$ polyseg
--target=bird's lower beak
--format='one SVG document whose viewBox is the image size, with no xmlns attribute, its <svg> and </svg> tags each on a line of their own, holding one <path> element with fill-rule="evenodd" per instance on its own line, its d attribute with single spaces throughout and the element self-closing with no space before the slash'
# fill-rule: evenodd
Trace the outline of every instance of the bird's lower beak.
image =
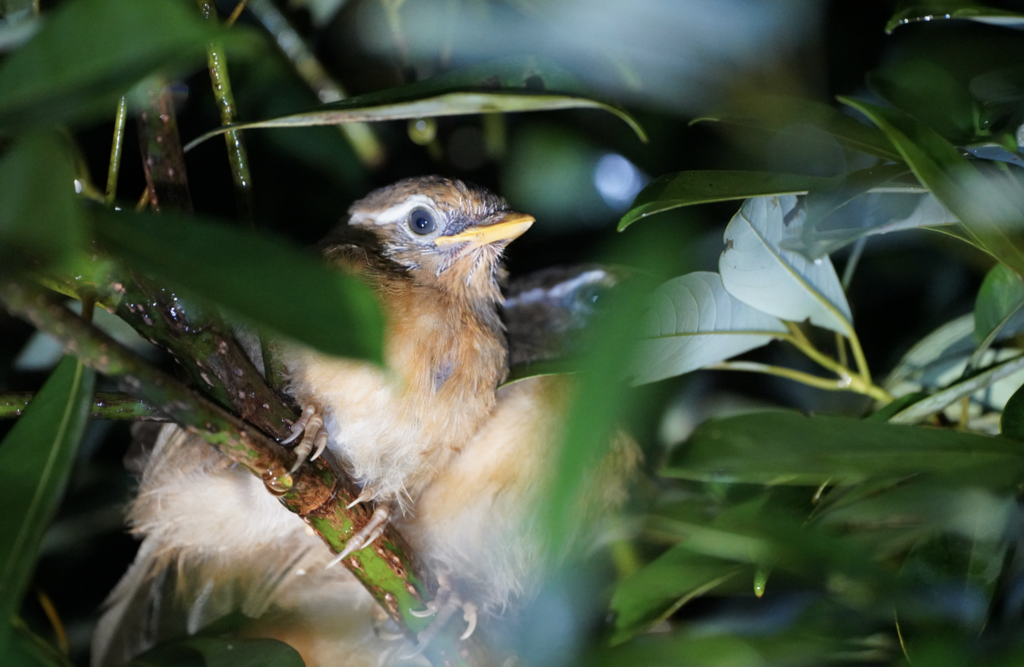
<svg viewBox="0 0 1024 667">
<path fill-rule="evenodd" d="M 484 226 L 473 226 L 456 235 L 438 237 L 435 241 L 435 245 L 442 246 L 469 243 L 471 247 L 480 247 L 498 241 L 510 241 L 516 238 L 526 231 L 535 221 L 534 217 L 526 214 L 515 212 L 507 212 L 495 222 Z"/>
</svg>

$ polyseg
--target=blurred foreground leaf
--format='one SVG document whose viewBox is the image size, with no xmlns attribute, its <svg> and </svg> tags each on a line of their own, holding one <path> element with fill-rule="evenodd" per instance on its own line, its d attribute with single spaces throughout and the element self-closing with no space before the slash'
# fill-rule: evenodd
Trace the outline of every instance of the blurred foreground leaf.
<svg viewBox="0 0 1024 667">
<path fill-rule="evenodd" d="M 945 70 L 936 64 L 927 60 L 910 60 L 894 63 L 869 74 L 867 80 L 869 87 L 895 106 L 935 130 L 950 142 L 961 145 L 973 141 L 978 133 L 975 123 L 979 110 L 969 91 Z"/>
<path fill-rule="evenodd" d="M 162 645 L 134 658 L 128 667 L 303 667 L 304 663 L 298 652 L 286 643 L 273 639 L 232 639 L 209 637 L 192 637 Z"/>
<path fill-rule="evenodd" d="M 10 56 L 0 68 L 0 126 L 70 122 L 113 113 L 117 99 L 138 81 L 159 68 L 201 62 L 208 43 L 215 40 L 236 44 L 245 37 L 244 31 L 225 31 L 204 20 L 192 5 L 174 0 L 76 0 L 64 3 L 47 16 L 42 28 L 29 42 Z"/>
<path fill-rule="evenodd" d="M 359 279 L 329 268 L 283 241 L 212 222 L 166 213 L 155 215 L 103 212 L 97 212 L 96 232 L 101 243 L 133 268 L 205 298 L 254 323 L 331 354 L 382 362 L 383 318 L 372 292 Z"/>
<path fill-rule="evenodd" d="M 76 201 L 74 172 L 66 144 L 54 132 L 38 131 L 21 136 L 0 159 L 0 276 L 8 276 L 28 268 L 39 270 L 68 260 L 82 247 L 84 217 Z"/>
<path fill-rule="evenodd" d="M 570 75 L 549 64 L 540 64 L 534 57 L 488 63 L 465 70 L 452 72 L 419 82 L 323 105 L 305 112 L 259 121 L 231 125 L 209 131 L 185 146 L 186 151 L 209 138 L 234 130 L 261 128 L 300 127 L 470 114 L 535 111 L 580 108 L 602 109 L 615 115 L 628 124 L 642 141 L 647 142 L 646 134 L 636 120 L 622 109 L 590 98 L 586 90 Z"/>
<path fill-rule="evenodd" d="M 9 619 L 17 615 L 23 595 L 32 574 L 40 542 L 62 496 L 78 444 L 85 427 L 91 406 L 95 374 L 69 355 L 59 364 L 0 446 L 0 535 L 4 536 L 0 543 L 0 655 L 5 655 L 4 645 L 10 638 Z"/>
<path fill-rule="evenodd" d="M 615 629 L 610 641 L 613 645 L 621 643 L 670 616 L 688 601 L 709 591 L 746 568 L 743 564 L 694 554 L 686 546 L 676 546 L 621 583 L 616 590 L 610 604 L 610 609 L 615 615 Z"/>
<path fill-rule="evenodd" d="M 813 485 L 828 482 L 856 482 L 872 476 L 896 476 L 923 473 L 952 473 L 974 466 L 1001 466 L 1002 474 L 992 478 L 992 484 L 1005 484 L 1007 478 L 1024 479 L 1024 443 L 1001 437 L 991 437 L 956 431 L 899 425 L 834 416 L 809 417 L 793 412 L 776 411 L 756 413 L 707 421 L 698 428 L 684 446 L 676 450 L 662 474 L 689 479 L 766 484 L 790 484 Z"/>
</svg>

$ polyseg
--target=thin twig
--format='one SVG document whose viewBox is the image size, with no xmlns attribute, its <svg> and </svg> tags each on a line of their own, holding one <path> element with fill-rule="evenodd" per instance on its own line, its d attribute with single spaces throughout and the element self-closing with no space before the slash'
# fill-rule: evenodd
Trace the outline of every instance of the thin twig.
<svg viewBox="0 0 1024 667">
<path fill-rule="evenodd" d="M 107 206 L 111 206 L 115 201 L 123 148 L 124 136 L 127 114 L 127 105 L 126 98 L 122 97 L 119 101 L 115 118 L 115 123 L 111 146 L 110 156 L 104 201 Z"/>
</svg>

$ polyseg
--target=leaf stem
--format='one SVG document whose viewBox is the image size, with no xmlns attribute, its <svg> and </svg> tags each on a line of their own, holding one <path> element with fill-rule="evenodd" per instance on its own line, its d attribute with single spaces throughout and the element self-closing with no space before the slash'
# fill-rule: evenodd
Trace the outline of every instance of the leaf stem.
<svg viewBox="0 0 1024 667">
<path fill-rule="evenodd" d="M 118 104 L 115 120 L 114 132 L 112 139 L 104 203 L 108 206 L 113 205 L 116 195 L 122 154 L 127 113 L 127 107 L 126 98 L 122 96 Z"/>
<path fill-rule="evenodd" d="M 852 389 L 849 380 L 849 376 L 834 379 L 824 378 L 800 371 L 784 367 L 753 362 L 743 361 L 725 361 L 705 367 L 712 370 L 723 370 L 753 372 L 758 372 L 786 378 L 817 388 L 833 391 L 844 391 Z"/>
<path fill-rule="evenodd" d="M 841 385 L 840 389 L 844 389 L 866 395 L 878 401 L 885 403 L 890 403 L 894 399 L 887 391 L 873 384 L 869 376 L 865 377 L 864 373 L 855 373 L 849 368 L 826 355 L 813 346 L 797 325 L 791 322 L 785 322 L 790 331 L 790 335 L 781 335 L 777 337 L 792 344 L 811 359 L 827 370 L 836 374 Z M 856 359 L 862 360 L 863 356 L 855 336 L 851 331 L 853 337 L 849 339 Z M 801 372 L 801 375 L 831 384 L 827 389 L 834 389 L 831 385 L 836 382 Z M 866 369 L 866 363 L 862 364 L 858 367 Z M 820 385 L 808 382 L 813 386 Z"/>
</svg>

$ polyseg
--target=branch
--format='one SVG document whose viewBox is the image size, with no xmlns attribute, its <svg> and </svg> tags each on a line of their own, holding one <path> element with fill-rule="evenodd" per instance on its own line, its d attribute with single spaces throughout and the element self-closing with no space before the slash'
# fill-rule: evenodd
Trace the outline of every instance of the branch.
<svg viewBox="0 0 1024 667">
<path fill-rule="evenodd" d="M 145 402 L 123 393 L 109 392 L 97 392 L 94 396 L 93 404 L 90 414 L 91 418 L 120 421 L 143 421 L 162 422 L 171 421 L 168 417 Z M 34 397 L 34 392 L 2 392 L 0 396 L 0 419 L 18 418 Z"/>
<path fill-rule="evenodd" d="M 295 475 L 290 475 L 291 454 L 267 436 L 191 390 L 187 386 L 157 370 L 61 305 L 51 302 L 40 289 L 26 284 L 4 283 L 0 285 L 0 300 L 13 315 L 23 318 L 63 343 L 66 351 L 77 356 L 87 367 L 120 378 L 130 393 L 170 416 L 190 433 L 201 437 L 235 462 L 257 475 L 288 509 L 300 515 L 333 551 L 339 554 L 347 540 L 369 520 L 370 511 L 362 504 L 346 509 L 359 493 L 354 484 L 322 458 L 302 466 Z M 379 603 L 413 638 L 432 621 L 414 616 L 409 611 L 425 609 L 424 601 L 433 597 L 437 585 L 412 563 L 405 543 L 391 526 L 373 546 L 354 553 L 341 562 L 359 579 Z M 452 626 L 435 638 L 424 652 L 435 665 L 478 665 L 490 663 L 485 648 L 474 636 L 460 643 Z"/>
</svg>

